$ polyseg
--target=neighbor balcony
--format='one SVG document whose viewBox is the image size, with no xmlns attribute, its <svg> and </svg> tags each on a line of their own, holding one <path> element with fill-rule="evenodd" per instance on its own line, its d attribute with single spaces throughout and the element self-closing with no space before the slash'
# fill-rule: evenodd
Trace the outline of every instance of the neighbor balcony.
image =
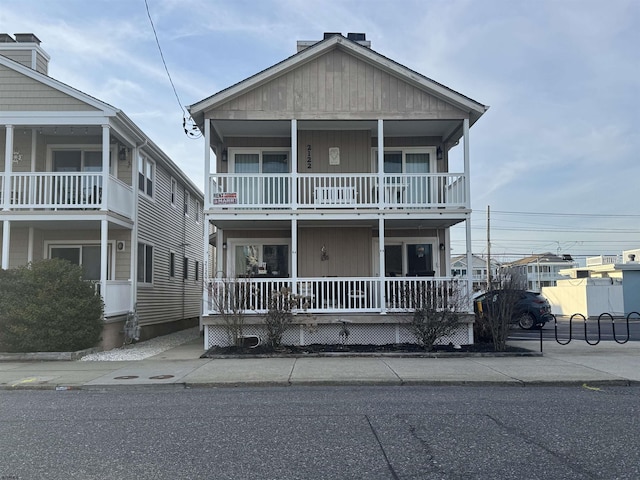
<svg viewBox="0 0 640 480">
<path fill-rule="evenodd" d="M 4 188 L 5 174 L 0 174 L 0 209 L 7 210 L 63 210 L 67 211 L 80 210 L 109 210 L 131 219 L 133 210 L 133 188 L 116 178 L 110 175 L 107 183 L 108 195 L 103 195 L 103 176 L 99 173 L 80 172 L 76 173 L 40 172 L 29 172 L 25 173 L 9 173 L 9 194 L 5 195 Z"/>
<path fill-rule="evenodd" d="M 466 175 L 459 173 L 405 174 L 387 174 L 383 176 L 373 173 L 353 174 L 212 174 L 209 178 L 209 189 L 210 195 L 207 201 L 206 210 L 217 211 L 224 209 L 323 209 L 368 208 L 469 208 L 469 200 L 466 194 Z"/>
</svg>

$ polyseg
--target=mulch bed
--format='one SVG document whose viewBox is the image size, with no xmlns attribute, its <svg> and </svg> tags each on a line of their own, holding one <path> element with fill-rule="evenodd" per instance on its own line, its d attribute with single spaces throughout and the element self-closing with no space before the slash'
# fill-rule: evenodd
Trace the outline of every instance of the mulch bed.
<svg viewBox="0 0 640 480">
<path fill-rule="evenodd" d="M 253 348 L 232 346 L 226 347 L 215 346 L 206 351 L 200 358 L 218 358 L 226 356 L 308 356 L 343 355 L 366 355 L 387 354 L 428 355 L 449 354 L 446 356 L 455 356 L 459 354 L 494 354 L 498 355 L 531 353 L 531 351 L 521 348 L 508 346 L 506 352 L 495 352 L 493 344 L 489 343 L 472 344 L 456 346 L 450 345 L 435 345 L 431 350 L 427 350 L 416 344 L 359 345 L 327 344 L 315 344 L 300 346 L 285 346 L 275 349 L 269 346 L 261 345 Z"/>
</svg>

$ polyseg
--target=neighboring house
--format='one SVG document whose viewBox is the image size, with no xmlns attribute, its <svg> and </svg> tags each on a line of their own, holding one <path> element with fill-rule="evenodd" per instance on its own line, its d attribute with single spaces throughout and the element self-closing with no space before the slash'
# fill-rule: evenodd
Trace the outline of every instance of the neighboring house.
<svg viewBox="0 0 640 480">
<path fill-rule="evenodd" d="M 124 319 L 137 303 L 142 339 L 196 323 L 200 313 L 203 255 L 203 195 L 176 165 L 120 110 L 47 76 L 49 57 L 34 34 L 0 34 L 0 202 L 1 268 L 8 269 L 41 259 L 62 258 L 83 266 L 86 278 L 96 283 L 105 302 L 105 328 L 102 346 L 109 348 L 121 344 Z"/>
<path fill-rule="evenodd" d="M 326 34 L 322 41 L 298 42 L 298 53 L 190 107 L 190 113 L 202 130 L 207 146 L 205 157 L 205 220 L 215 225 L 215 264 L 207 267 L 213 280 L 205 294 L 203 320 L 206 346 L 229 342 L 224 326 L 221 290 L 225 284 L 236 283 L 234 293 L 245 292 L 246 333 L 262 335 L 260 316 L 267 311 L 269 294 L 283 286 L 302 296 L 306 308 L 297 315 L 298 326 L 287 333 L 285 343 L 336 342 L 342 322 L 350 322 L 350 343 L 388 343 L 413 340 L 406 330 L 398 326 L 397 314 L 411 307 L 402 292 L 426 291 L 443 305 L 458 288 L 470 289 L 470 279 L 453 280 L 450 274 L 449 228 L 465 221 L 470 237 L 469 158 L 469 129 L 484 113 L 487 107 L 373 51 L 364 34 Z M 448 151 L 463 139 L 464 171 L 449 172 Z M 466 326 L 456 344 L 472 341 L 470 329 Z"/>
<path fill-rule="evenodd" d="M 558 281 L 556 286 L 543 288 L 542 293 L 551 303 L 553 313 L 557 315 L 572 315 L 577 313 L 588 317 L 597 317 L 605 312 L 615 316 L 626 316 L 633 312 L 640 312 L 640 249 L 623 251 L 622 256 L 612 255 L 603 255 L 587 258 L 585 266 L 572 268 L 560 271 L 568 278 Z M 640 317 L 639 313 L 634 318 Z"/>
<path fill-rule="evenodd" d="M 573 267 L 577 265 L 569 254 L 560 256 L 547 252 L 530 256 L 516 261 L 503 264 L 501 270 L 509 273 L 514 282 L 521 284 L 523 288 L 536 292 L 540 292 L 543 287 L 555 286 L 557 281 L 566 277 L 560 273 L 561 270 Z"/>
<path fill-rule="evenodd" d="M 473 290 L 475 291 L 486 290 L 488 277 L 487 274 L 487 259 L 473 254 L 472 259 L 472 270 Z M 467 255 L 461 255 L 451 258 L 451 275 L 455 277 L 467 277 Z M 491 268 L 490 269 L 492 280 L 497 279 L 498 275 L 499 263 L 492 259 L 490 261 Z"/>
</svg>

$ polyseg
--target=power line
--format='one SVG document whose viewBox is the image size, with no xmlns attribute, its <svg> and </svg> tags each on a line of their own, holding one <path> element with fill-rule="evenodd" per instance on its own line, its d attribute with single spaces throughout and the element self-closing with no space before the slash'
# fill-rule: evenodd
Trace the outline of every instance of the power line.
<svg viewBox="0 0 640 480">
<path fill-rule="evenodd" d="M 150 23 L 160 55 L 163 64 L 170 83 L 182 114 L 183 120 L 183 129 L 186 135 L 190 138 L 196 139 L 202 136 L 200 131 L 191 117 L 185 110 L 179 97 L 175 86 L 169 71 L 159 40 L 149 9 L 148 1 L 144 0 L 147 13 Z M 189 128 L 187 128 L 187 123 L 189 124 Z"/>
</svg>

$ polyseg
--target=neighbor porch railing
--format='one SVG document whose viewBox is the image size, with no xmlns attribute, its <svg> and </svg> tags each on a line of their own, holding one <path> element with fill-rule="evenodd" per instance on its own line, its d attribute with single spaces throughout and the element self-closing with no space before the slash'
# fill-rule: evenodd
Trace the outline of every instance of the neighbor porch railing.
<svg viewBox="0 0 640 480">
<path fill-rule="evenodd" d="M 8 200 L 8 208 L 13 209 L 59 209 L 72 210 L 103 209 L 103 176 L 99 173 L 80 172 L 76 173 L 44 172 L 26 172 L 24 173 L 11 173 L 9 181 L 9 196 L 5 200 L 5 193 L 0 191 L 0 209 Z M 129 217 L 132 213 L 133 188 L 114 177 L 110 175 L 108 183 L 109 193 L 108 209 Z M 0 183 L 0 190 L 3 190 L 4 183 Z"/>
<path fill-rule="evenodd" d="M 363 313 L 402 312 L 429 305 L 439 309 L 454 305 L 465 310 L 468 306 L 466 300 L 467 280 L 448 278 L 411 277 L 370 278 L 366 277 L 316 278 L 290 279 L 258 278 L 214 279 L 208 282 L 206 311 L 210 314 L 239 311 L 248 314 L 265 314 L 269 307 L 269 299 L 272 294 L 286 287 L 299 296 L 296 312 L 301 313 Z M 383 298 L 380 291 L 381 281 L 383 285 Z"/>
<path fill-rule="evenodd" d="M 299 174 L 295 178 L 290 174 L 214 174 L 209 177 L 210 192 L 209 209 L 234 208 L 271 208 L 288 209 L 294 206 L 292 191 L 296 191 L 295 204 L 296 208 L 311 208 L 315 209 L 336 208 L 386 208 L 467 207 L 465 182 L 467 176 L 457 173 L 410 174 L 385 174 L 381 181 L 376 173 L 362 173 L 360 174 Z"/>
</svg>

